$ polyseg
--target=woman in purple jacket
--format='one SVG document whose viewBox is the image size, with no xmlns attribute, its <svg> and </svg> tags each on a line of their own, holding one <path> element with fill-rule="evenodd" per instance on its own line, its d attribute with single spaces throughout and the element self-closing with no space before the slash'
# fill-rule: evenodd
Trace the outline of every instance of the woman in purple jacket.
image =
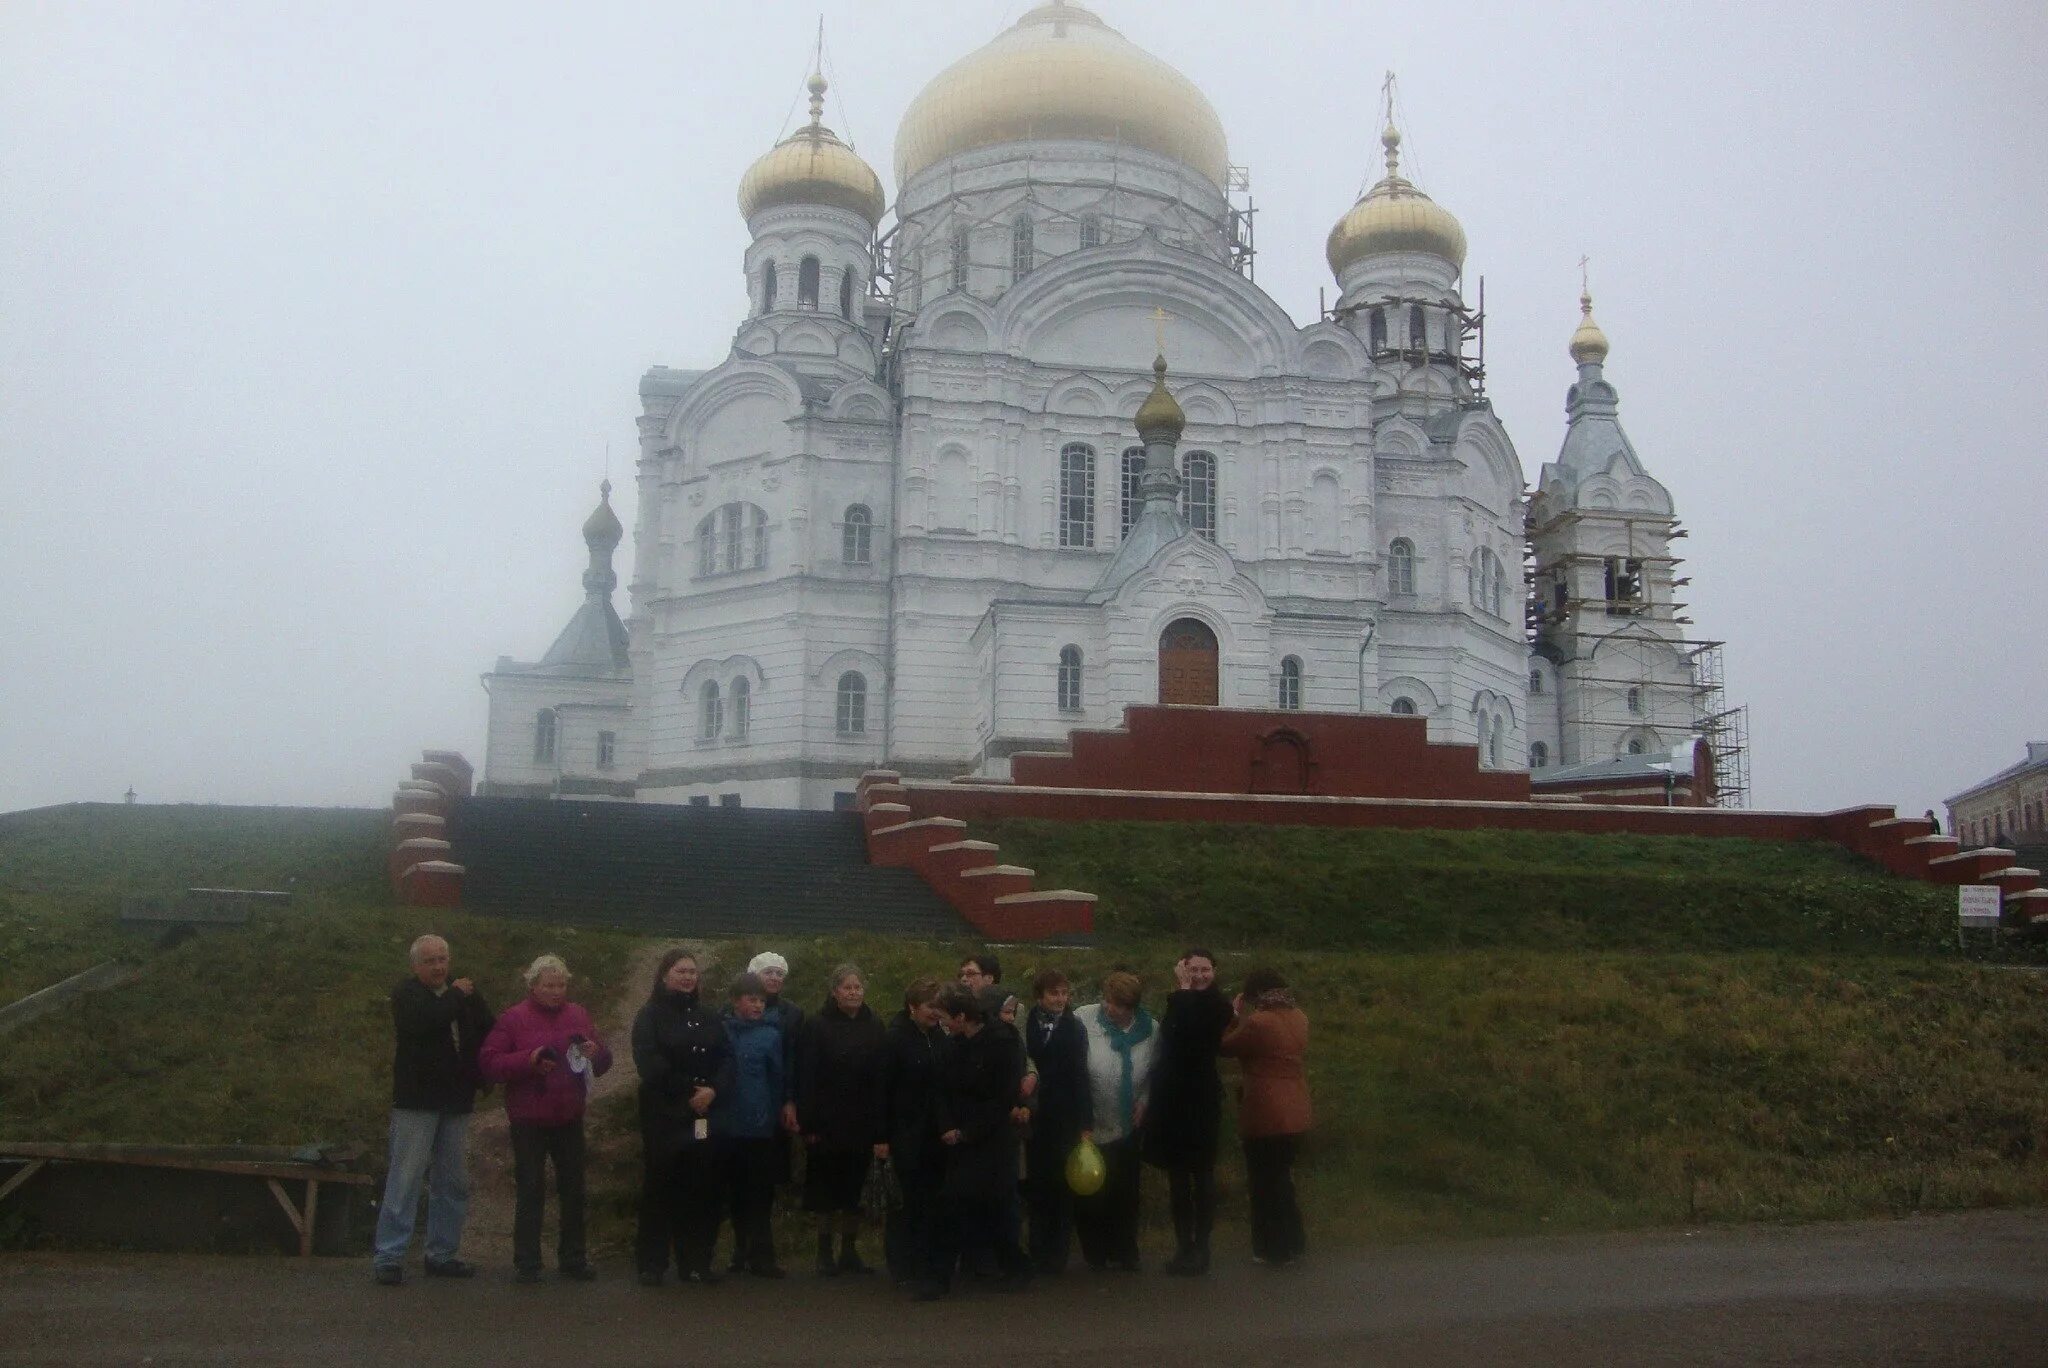
<svg viewBox="0 0 2048 1368">
<path fill-rule="evenodd" d="M 517 1282 L 530 1283 L 541 1280 L 540 1238 L 547 1162 L 554 1164 L 560 1212 L 558 1267 L 562 1277 L 584 1282 L 594 1278 L 585 1243 L 585 1152 L 583 1120 L 592 1079 L 610 1070 L 612 1052 L 596 1034 L 585 1008 L 566 999 L 571 974 L 561 957 L 543 953 L 523 972 L 530 996 L 500 1015 L 479 1051 L 479 1070 L 486 1080 L 503 1084 L 515 1163 L 516 1199 L 513 1243 Z"/>
</svg>

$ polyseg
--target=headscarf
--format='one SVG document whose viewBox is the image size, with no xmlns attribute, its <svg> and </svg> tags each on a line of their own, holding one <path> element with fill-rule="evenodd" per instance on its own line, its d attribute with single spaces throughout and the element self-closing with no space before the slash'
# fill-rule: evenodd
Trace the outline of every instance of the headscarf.
<svg viewBox="0 0 2048 1368">
<path fill-rule="evenodd" d="M 757 975 L 771 969 L 780 971 L 787 976 L 789 965 L 785 957 L 773 951 L 764 951 L 755 955 L 748 963 L 746 972 Z"/>
<path fill-rule="evenodd" d="M 1105 1011 L 1098 1016 L 1109 1047 L 1119 1056 L 1121 1070 L 1118 1088 L 1119 1115 L 1127 1120 L 1133 1117 L 1135 1110 L 1134 1069 L 1132 1055 L 1134 1048 L 1152 1037 L 1155 1019 L 1141 1006 L 1135 1007 L 1131 1024 L 1127 1027 L 1118 1027 Z"/>
</svg>

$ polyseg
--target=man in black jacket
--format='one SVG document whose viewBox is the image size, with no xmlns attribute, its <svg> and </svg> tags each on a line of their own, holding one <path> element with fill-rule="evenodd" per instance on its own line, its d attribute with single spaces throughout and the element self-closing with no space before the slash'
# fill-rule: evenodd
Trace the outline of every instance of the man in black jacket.
<svg viewBox="0 0 2048 1368">
<path fill-rule="evenodd" d="M 374 1272 L 378 1284 L 397 1285 L 404 1281 L 403 1261 L 413 1233 L 422 1184 L 429 1190 L 424 1271 L 431 1277 L 473 1277 L 475 1267 L 457 1257 L 468 1200 L 466 1145 L 468 1124 L 478 1086 L 477 1052 L 495 1019 L 469 978 L 449 979 L 450 951 L 445 939 L 429 933 L 418 938 L 410 948 L 412 975 L 393 988 L 390 999 L 395 1031 L 393 1095 L 387 1181 L 375 1237 Z"/>
<path fill-rule="evenodd" d="M 991 1248 L 1002 1275 L 1001 1290 L 1018 1290 L 1028 1284 L 1030 1268 L 1007 1225 L 1004 1204 L 1015 1191 L 1018 1155 L 1017 1135 L 1011 1114 L 1019 1094 L 1025 1055 L 1013 1032 L 990 1029 L 984 1004 L 970 991 L 956 984 L 946 990 L 940 1001 L 951 1043 L 936 1101 L 939 1138 L 947 1153 L 939 1214 L 925 1277 L 915 1295 L 924 1302 L 945 1297 L 963 1249 Z"/>
<path fill-rule="evenodd" d="M 1039 1273 L 1064 1273 L 1069 1257 L 1073 1233 L 1072 1194 L 1066 1183 L 1065 1166 L 1083 1135 L 1093 1130 L 1093 1101 L 1088 1068 L 1086 1031 L 1068 1010 L 1071 990 L 1068 978 L 1058 970 L 1044 970 L 1032 980 L 1034 1003 L 1025 1023 L 1025 1043 L 1032 1063 L 1036 1066 L 1035 1111 L 1025 1157 L 1032 1265 Z"/>
</svg>

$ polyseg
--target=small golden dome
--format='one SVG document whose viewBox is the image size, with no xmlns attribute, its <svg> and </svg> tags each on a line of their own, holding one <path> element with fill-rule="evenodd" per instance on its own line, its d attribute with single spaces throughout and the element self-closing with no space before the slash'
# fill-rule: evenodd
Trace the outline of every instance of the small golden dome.
<svg viewBox="0 0 2048 1368">
<path fill-rule="evenodd" d="M 1033 8 L 994 40 L 940 72 L 912 101 L 897 131 L 894 168 L 899 189 L 923 170 L 948 157 L 987 146 L 1034 139 L 1119 142 L 1181 162 L 1222 188 L 1229 162 L 1223 126 L 1213 107 L 1188 78 L 1122 37 L 1091 12 L 1072 4 L 1052 3 Z"/>
<path fill-rule="evenodd" d="M 1417 252 L 1437 256 L 1462 270 L 1467 250 L 1466 236 L 1457 219 L 1398 173 L 1398 150 L 1402 135 L 1390 124 L 1381 135 L 1386 155 L 1386 173 L 1331 230 L 1325 251 L 1332 271 L 1340 277 L 1348 266 L 1367 257 L 1386 253 Z"/>
<path fill-rule="evenodd" d="M 1592 302 L 1589 293 L 1581 293 L 1582 318 L 1570 341 L 1570 353 L 1575 363 L 1582 364 L 1603 362 L 1609 352 L 1609 342 L 1604 332 L 1594 320 L 1592 314 Z"/>
<path fill-rule="evenodd" d="M 1140 436 L 1149 440 L 1156 435 L 1162 439 L 1177 443 L 1185 427 L 1186 420 L 1184 411 L 1166 388 L 1167 362 L 1161 353 L 1154 361 L 1155 385 L 1141 405 L 1135 417 L 1135 427 Z"/>
<path fill-rule="evenodd" d="M 828 86 L 821 74 L 814 74 L 809 80 L 811 122 L 755 161 L 740 180 L 738 200 L 743 217 L 749 219 L 763 209 L 787 205 L 823 205 L 855 212 L 872 225 L 879 223 L 887 201 L 879 176 L 862 158 L 822 124 L 823 96 Z"/>
<path fill-rule="evenodd" d="M 582 531 L 587 544 L 609 548 L 617 546 L 623 537 L 623 527 L 609 503 L 609 496 L 612 486 L 607 478 L 601 485 L 601 502 L 584 523 Z"/>
</svg>

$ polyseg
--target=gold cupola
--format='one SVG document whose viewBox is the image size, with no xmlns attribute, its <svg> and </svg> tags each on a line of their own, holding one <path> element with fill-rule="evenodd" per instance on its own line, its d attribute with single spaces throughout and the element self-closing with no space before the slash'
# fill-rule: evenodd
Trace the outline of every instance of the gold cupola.
<svg viewBox="0 0 2048 1368">
<path fill-rule="evenodd" d="M 1435 256 L 1462 270 L 1467 250 L 1466 236 L 1457 219 L 1399 173 L 1400 132 L 1389 122 L 1382 135 L 1387 172 L 1331 230 L 1325 252 L 1331 269 L 1341 279 L 1348 266 L 1371 256 L 1392 253 L 1421 253 Z"/>
<path fill-rule="evenodd" d="M 1167 365 L 1163 352 L 1156 356 L 1153 366 L 1155 384 L 1137 411 L 1134 426 L 1139 435 L 1148 441 L 1161 440 L 1176 445 L 1185 429 L 1185 412 L 1166 387 Z"/>
<path fill-rule="evenodd" d="M 1609 342 L 1604 332 L 1594 320 L 1592 312 L 1592 301 L 1589 292 L 1582 292 L 1581 299 L 1582 318 L 1570 341 L 1569 348 L 1572 359 L 1579 365 L 1604 362 L 1609 352 Z"/>
<path fill-rule="evenodd" d="M 754 162 L 740 180 L 738 200 L 743 217 L 749 219 L 762 210 L 785 205 L 823 205 L 857 213 L 872 226 L 880 222 L 887 199 L 877 173 L 855 152 L 822 123 L 824 96 L 828 86 L 821 73 L 809 77 L 810 122 Z"/>
<path fill-rule="evenodd" d="M 895 173 L 899 190 L 920 172 L 945 159 L 975 149 L 1028 140 L 1076 140 L 1120 143 L 1178 161 L 1223 188 L 1229 163 L 1223 126 L 1214 109 L 1193 83 L 1169 65 L 1129 42 L 1090 11 L 1073 4 L 1052 3 L 1036 6 L 988 44 L 944 69 L 913 99 L 899 127 L 895 145 Z"/>
</svg>

